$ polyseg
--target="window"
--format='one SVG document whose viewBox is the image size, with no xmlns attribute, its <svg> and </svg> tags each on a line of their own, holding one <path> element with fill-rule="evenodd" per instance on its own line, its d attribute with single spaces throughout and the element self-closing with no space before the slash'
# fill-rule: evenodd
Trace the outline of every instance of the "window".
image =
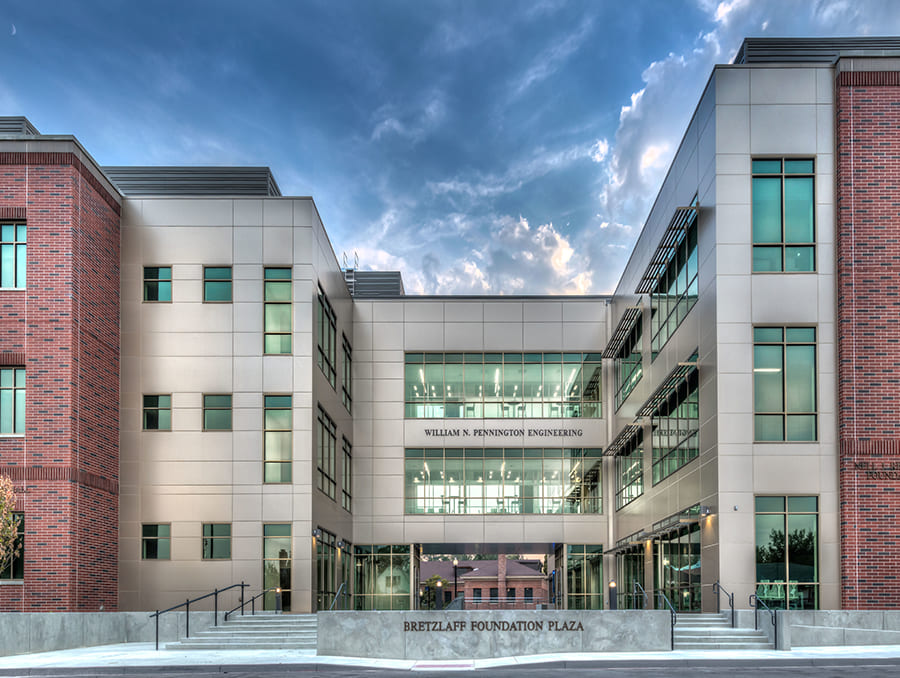
<svg viewBox="0 0 900 678">
<path fill-rule="evenodd" d="M 0 434 L 23 434 L 25 430 L 25 368 L 0 368 Z"/>
<path fill-rule="evenodd" d="M 756 441 L 815 441 L 817 437 L 816 406 L 816 340 L 815 327 L 755 327 L 754 332 L 754 425 Z"/>
<path fill-rule="evenodd" d="M 810 159 L 753 159 L 752 164 L 752 194 L 753 272 L 815 272 L 815 234 L 814 161 Z"/>
<path fill-rule="evenodd" d="M 231 523 L 215 524 L 204 523 L 202 527 L 203 534 L 202 545 L 202 559 L 231 559 Z"/>
<path fill-rule="evenodd" d="M 668 597 L 677 612 L 699 612 L 701 608 L 702 589 L 700 580 L 701 562 L 700 524 L 694 523 L 687 525 L 673 527 L 671 531 L 661 535 L 653 540 L 654 587 Z M 681 513 L 694 519 L 699 513 L 699 505 Z M 661 605 L 661 601 L 656 602 Z"/>
<path fill-rule="evenodd" d="M 320 404 L 318 408 L 318 452 L 317 456 L 318 476 L 318 488 L 334 500 L 336 491 L 335 472 L 336 427 L 334 422 L 323 409 Z"/>
<path fill-rule="evenodd" d="M 533 592 L 533 588 L 529 587 L 524 587 L 524 599 L 527 604 L 533 602 L 534 598 Z"/>
<path fill-rule="evenodd" d="M 644 490 L 643 481 L 643 428 L 634 434 L 615 459 L 616 469 L 616 510 L 622 508 L 642 495 Z"/>
<path fill-rule="evenodd" d="M 676 243 L 672 246 L 669 260 L 664 270 L 650 292 L 651 314 L 651 358 L 655 359 L 661 349 L 675 332 L 695 304 L 698 296 L 698 262 L 697 243 L 698 239 L 697 212 L 692 210 L 689 220 Z M 698 205 L 695 197 L 693 205 Z"/>
<path fill-rule="evenodd" d="M 143 421 L 142 426 L 143 430 L 171 430 L 171 395 L 143 395 Z"/>
<path fill-rule="evenodd" d="M 652 481 L 656 484 L 699 456 L 699 382 L 697 369 L 693 368 L 672 390 L 658 406 L 651 418 L 653 450 Z M 690 362 L 696 361 L 696 355 L 691 358 Z"/>
<path fill-rule="evenodd" d="M 264 482 L 271 483 L 290 483 L 292 479 L 292 425 L 293 421 L 292 396 L 288 395 L 265 395 L 264 400 L 265 407 L 264 414 Z"/>
<path fill-rule="evenodd" d="M 216 430 L 221 430 L 230 431 L 232 428 L 232 395 L 203 395 L 203 429 L 207 431 Z"/>
<path fill-rule="evenodd" d="M 491 587 L 489 592 L 490 598 L 490 603 L 497 603 L 499 600 L 499 588 Z"/>
<path fill-rule="evenodd" d="M 508 587 L 506 593 L 506 599 L 508 604 L 514 604 L 516 597 L 516 589 L 513 587 Z"/>
<path fill-rule="evenodd" d="M 317 592 L 317 610 L 328 610 L 334 599 L 338 587 L 337 578 L 338 574 L 336 540 L 335 535 L 319 527 L 319 534 L 316 538 Z"/>
<path fill-rule="evenodd" d="M 336 356 L 336 315 L 321 286 L 318 290 L 317 322 L 318 365 L 333 388 L 335 385 L 336 374 L 335 370 Z"/>
<path fill-rule="evenodd" d="M 415 577 L 412 577 L 410 544 L 369 544 L 355 546 L 355 581 L 353 589 L 353 598 L 355 609 L 360 610 L 382 609 L 409 610 L 411 586 L 415 587 Z"/>
<path fill-rule="evenodd" d="M 25 543 L 24 515 L 21 513 L 13 513 L 13 520 L 17 521 L 17 535 L 13 550 L 18 552 L 7 565 L 7 566 L 0 571 L 0 580 L 24 580 Z"/>
<path fill-rule="evenodd" d="M 263 589 L 280 589 L 283 611 L 291 611 L 291 585 L 292 551 L 291 524 L 264 524 L 263 529 Z M 267 610 L 275 610 L 277 602 L 275 590 L 271 590 L 265 594 L 263 607 Z"/>
<path fill-rule="evenodd" d="M 204 279 L 203 300 L 207 303 L 227 303 L 232 301 L 232 271 L 231 267 L 204 267 Z"/>
<path fill-rule="evenodd" d="M 756 516 L 756 595 L 770 607 L 785 609 L 818 609 L 818 504 L 816 496 L 757 496 L 755 500 Z"/>
<path fill-rule="evenodd" d="M 598 418 L 602 415 L 601 398 L 601 355 L 596 353 L 407 353 L 405 359 L 405 417 L 412 418 Z"/>
<path fill-rule="evenodd" d="M 414 449 L 405 450 L 405 513 L 410 514 L 541 514 L 584 513 L 597 514 L 601 512 L 601 450 L 585 448 L 480 448 Z"/>
<path fill-rule="evenodd" d="M 343 360 L 342 383 L 342 399 L 347 411 L 352 413 L 352 350 L 346 336 L 342 335 Z"/>
<path fill-rule="evenodd" d="M 171 536 L 169 524 L 142 524 L 142 559 L 147 560 L 169 560 L 171 548 Z"/>
<path fill-rule="evenodd" d="M 602 565 L 603 549 L 601 545 L 591 544 L 579 544 L 575 545 L 566 545 L 566 556 L 565 565 L 567 584 L 567 609 L 602 609 L 604 588 L 603 583 L 603 569 Z M 525 595 L 528 603 L 533 599 L 533 594 L 527 588 Z"/>
<path fill-rule="evenodd" d="M 618 409 L 633 390 L 642 377 L 642 356 L 641 352 L 642 330 L 642 317 L 640 314 L 615 358 L 615 368 L 616 408 Z"/>
<path fill-rule="evenodd" d="M 350 513 L 352 504 L 352 447 L 350 443 L 346 438 L 342 438 L 343 455 L 342 474 L 342 507 Z"/>
<path fill-rule="evenodd" d="M 0 288 L 24 288 L 26 284 L 26 254 L 27 226 L 23 224 L 13 224 L 5 223 L 0 225 Z"/>
<path fill-rule="evenodd" d="M 473 594 L 473 601 L 476 603 L 480 603 L 482 598 L 482 589 L 480 588 L 473 588 L 472 592 Z"/>
<path fill-rule="evenodd" d="M 292 315 L 291 268 L 265 268 L 264 276 L 264 354 L 290 354 L 292 350 Z"/>
<path fill-rule="evenodd" d="M 144 267 L 143 297 L 143 301 L 148 302 L 172 302 L 172 280 L 171 267 Z"/>
</svg>

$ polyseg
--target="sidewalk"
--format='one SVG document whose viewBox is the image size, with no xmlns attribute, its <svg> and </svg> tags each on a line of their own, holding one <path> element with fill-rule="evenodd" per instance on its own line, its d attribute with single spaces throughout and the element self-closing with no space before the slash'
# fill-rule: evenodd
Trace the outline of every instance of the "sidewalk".
<svg viewBox="0 0 900 678">
<path fill-rule="evenodd" d="M 124 668 L 188 669 L 192 673 L 203 673 L 203 666 L 216 673 L 223 667 L 252 669 L 256 671 L 279 671 L 360 667 L 416 671 L 429 670 L 471 670 L 505 666 L 574 668 L 621 667 L 651 664 L 658 667 L 672 666 L 751 665 L 758 666 L 819 666 L 858 663 L 862 660 L 872 664 L 900 665 L 900 646 L 809 647 L 785 651 L 763 650 L 722 650 L 624 653 L 575 653 L 467 660 L 399 660 L 316 656 L 312 650 L 280 651 L 263 650 L 249 651 L 155 651 L 152 643 L 130 643 L 5 657 L 0 658 L 0 675 L 36 675 L 61 673 L 84 674 L 80 669 L 90 668 L 92 674 L 119 673 Z"/>
</svg>

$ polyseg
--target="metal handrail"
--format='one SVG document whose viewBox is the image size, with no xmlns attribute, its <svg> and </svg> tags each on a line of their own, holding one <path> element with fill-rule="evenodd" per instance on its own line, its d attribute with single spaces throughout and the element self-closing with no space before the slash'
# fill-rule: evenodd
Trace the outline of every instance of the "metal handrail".
<svg viewBox="0 0 900 678">
<path fill-rule="evenodd" d="M 773 627 L 773 641 L 774 649 L 778 650 L 778 635 L 777 616 L 775 610 L 772 610 L 764 601 L 759 598 L 757 594 L 751 594 L 748 601 L 750 605 L 754 608 L 754 612 L 755 630 L 758 630 L 758 613 L 759 605 L 762 605 L 770 614 Z"/>
<path fill-rule="evenodd" d="M 281 590 L 280 587 L 269 587 L 247 601 L 244 600 L 242 594 L 241 602 L 238 606 L 226 612 L 224 616 L 224 620 L 227 621 L 229 616 L 239 609 L 241 610 L 241 615 L 244 615 L 244 606 L 249 603 L 251 606 L 251 615 L 255 615 L 255 601 L 259 598 L 272 591 L 277 591 Z"/>
<path fill-rule="evenodd" d="M 346 582 L 342 582 L 329 608 L 329 612 L 333 610 L 339 598 L 342 596 L 349 598 L 349 594 L 346 589 Z"/>
<path fill-rule="evenodd" d="M 634 580 L 633 584 L 632 595 L 636 596 L 638 591 L 640 591 L 642 595 L 643 599 L 642 609 L 647 609 L 650 603 L 650 598 L 646 591 L 640 583 Z"/>
<path fill-rule="evenodd" d="M 188 599 L 183 603 L 173 606 L 164 610 L 158 610 L 154 613 L 150 613 L 149 617 L 156 618 L 155 643 L 155 649 L 159 650 L 159 617 L 163 614 L 180 608 L 185 606 L 186 612 L 186 637 L 189 638 L 190 624 L 190 606 L 191 604 L 210 597 L 214 597 L 214 626 L 217 626 L 218 610 L 218 594 L 240 586 L 241 592 L 241 599 L 243 604 L 244 588 L 248 586 L 243 581 L 239 584 L 233 584 L 222 589 L 216 589 L 212 592 L 193 599 Z M 227 621 L 227 613 L 225 618 Z"/>
<path fill-rule="evenodd" d="M 661 590 L 657 592 L 659 597 L 666 605 L 669 609 L 671 614 L 671 648 L 674 652 L 674 633 L 675 627 L 677 620 L 677 616 L 675 608 L 669 600 Z"/>
<path fill-rule="evenodd" d="M 735 628 L 735 617 L 734 598 L 734 594 L 729 592 L 722 587 L 721 583 L 717 580 L 713 585 L 713 590 L 716 594 L 717 598 L 717 611 L 721 611 L 720 600 L 719 593 L 724 593 L 728 599 L 731 612 L 731 624 L 732 628 Z"/>
</svg>

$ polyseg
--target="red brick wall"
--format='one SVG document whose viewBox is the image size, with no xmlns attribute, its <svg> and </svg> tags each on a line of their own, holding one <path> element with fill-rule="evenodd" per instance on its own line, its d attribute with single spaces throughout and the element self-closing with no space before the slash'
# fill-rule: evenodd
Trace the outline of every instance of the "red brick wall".
<svg viewBox="0 0 900 678">
<path fill-rule="evenodd" d="M 72 153 L 0 153 L 0 217 L 24 219 L 28 227 L 27 288 L 23 291 L 0 291 L 0 362 L 15 364 L 8 354 L 19 353 L 26 368 L 26 438 L 0 438 L 0 472 L 12 477 L 20 493 L 26 523 L 25 584 L 0 586 L 0 609 L 83 611 L 117 608 L 119 313 L 119 206 Z"/>
<path fill-rule="evenodd" d="M 842 608 L 848 609 L 900 608 L 900 419 L 900 191 L 900 73 L 840 73 L 837 90 L 837 227 L 839 400 L 841 561 Z"/>
</svg>

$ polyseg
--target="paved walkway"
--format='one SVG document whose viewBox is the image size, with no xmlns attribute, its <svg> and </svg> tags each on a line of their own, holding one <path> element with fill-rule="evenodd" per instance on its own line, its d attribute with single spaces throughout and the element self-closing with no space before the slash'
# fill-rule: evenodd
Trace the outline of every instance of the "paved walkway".
<svg viewBox="0 0 900 678">
<path fill-rule="evenodd" d="M 96 668 L 111 672 L 125 667 L 188 668 L 193 672 L 204 666 L 213 670 L 222 667 L 251 667 L 256 670 L 268 670 L 310 667 L 361 667 L 418 671 L 483 669 L 504 666 L 548 665 L 572 667 L 623 667 L 640 665 L 665 666 L 739 665 L 743 664 L 791 666 L 802 666 L 869 663 L 900 665 L 900 646 L 865 646 L 800 648 L 789 651 L 759 650 L 723 650 L 619 653 L 566 653 L 489 659 L 420 661 L 317 656 L 312 650 L 277 651 L 267 650 L 176 651 L 154 650 L 153 643 L 129 643 L 4 657 L 0 657 L 0 675 L 60 673 L 52 669 Z"/>
</svg>

